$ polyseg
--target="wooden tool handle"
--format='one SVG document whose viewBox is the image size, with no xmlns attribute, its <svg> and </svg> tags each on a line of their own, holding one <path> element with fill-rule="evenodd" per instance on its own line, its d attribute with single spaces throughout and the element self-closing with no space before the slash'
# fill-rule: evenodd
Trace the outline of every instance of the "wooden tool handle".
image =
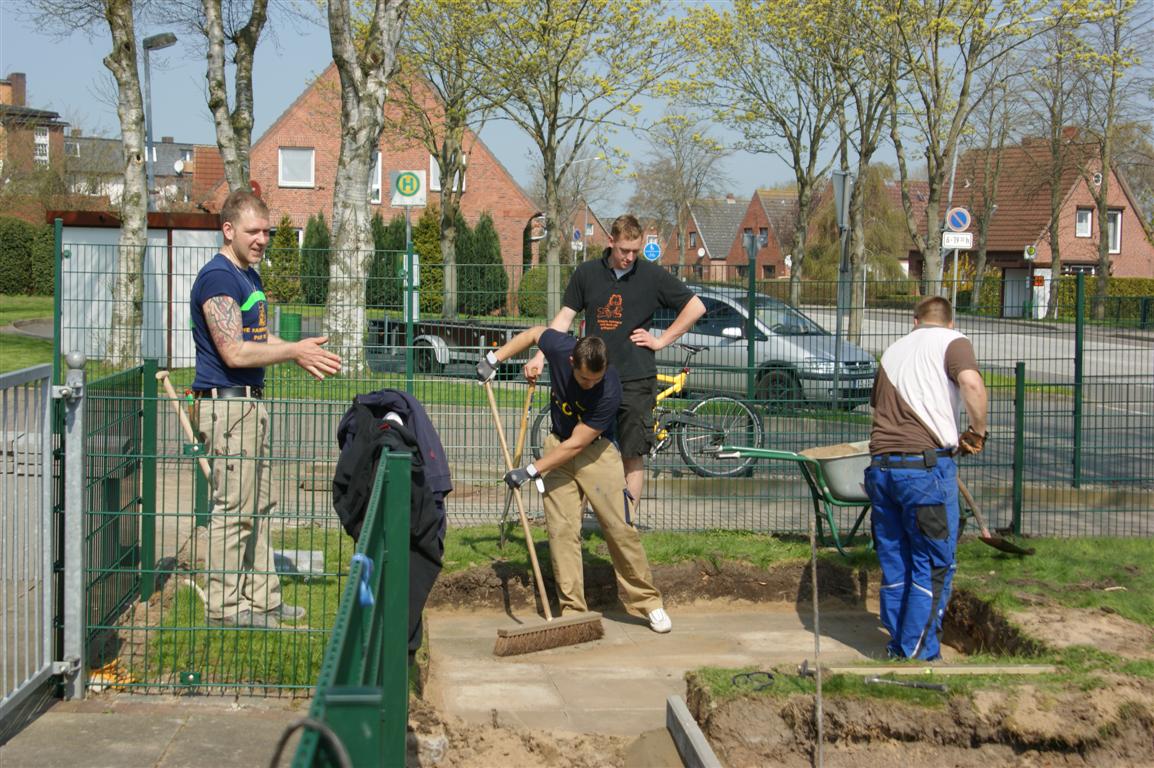
<svg viewBox="0 0 1154 768">
<path fill-rule="evenodd" d="M 156 377 L 162 384 L 177 413 L 178 419 L 189 441 L 193 443 L 199 443 L 182 403 L 169 378 L 169 372 L 165 370 L 156 372 Z M 200 456 L 198 462 L 205 476 L 212 483 L 212 469 L 206 457 Z"/>
<path fill-rule="evenodd" d="M 521 415 L 517 437 L 512 459 L 514 465 L 519 465 L 523 457 L 523 452 L 526 439 L 528 420 L 536 385 L 534 381 L 529 381 L 525 399 Z"/>
<path fill-rule="evenodd" d="M 535 549 L 531 531 L 524 508 L 523 501 L 520 491 L 514 490 L 513 495 L 518 511 L 538 592 L 544 611 L 547 620 L 552 621 L 553 617 L 551 611 Z M 506 466 L 508 471 L 515 469 L 502 426 L 500 414 L 490 382 L 486 380 L 483 384 L 491 410 Z"/>
<path fill-rule="evenodd" d="M 991 535 L 983 515 L 967 487 L 958 475 L 957 480 L 958 488 L 963 497 L 970 508 L 972 513 L 980 528 L 981 536 L 989 539 Z"/>
</svg>

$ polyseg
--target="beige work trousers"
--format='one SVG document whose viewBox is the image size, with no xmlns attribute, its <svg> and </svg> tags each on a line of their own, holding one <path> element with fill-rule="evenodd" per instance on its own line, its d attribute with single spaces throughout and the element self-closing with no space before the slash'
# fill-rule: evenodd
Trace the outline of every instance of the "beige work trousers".
<svg viewBox="0 0 1154 768">
<path fill-rule="evenodd" d="M 585 500 L 592 506 L 608 546 L 617 579 L 619 597 L 629 613 L 642 617 L 663 605 L 661 595 L 654 585 L 650 567 L 637 530 L 626 519 L 626 498 L 622 460 L 617 447 L 608 439 L 597 439 L 570 461 L 549 471 L 544 477 L 545 493 L 543 498 L 552 564 L 562 614 L 588 611 L 584 590 L 581 536 L 581 523 Z M 547 453 L 561 442 L 555 435 L 548 435 L 544 448 Z M 631 504 L 629 519 L 634 515 Z"/>
<path fill-rule="evenodd" d="M 208 530 L 208 552 L 206 564 L 208 620 L 221 620 L 247 610 L 257 614 L 275 610 L 281 605 L 281 588 L 275 569 L 269 534 L 269 517 L 276 504 L 271 500 L 270 424 L 267 411 L 259 399 L 232 398 L 228 399 L 200 399 L 199 404 L 199 427 L 211 453 L 212 476 L 212 512 Z"/>
</svg>

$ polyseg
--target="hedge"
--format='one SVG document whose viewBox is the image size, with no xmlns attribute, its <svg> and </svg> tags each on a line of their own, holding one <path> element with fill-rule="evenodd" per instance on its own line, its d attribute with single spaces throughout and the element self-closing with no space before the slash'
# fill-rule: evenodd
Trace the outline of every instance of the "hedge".
<svg viewBox="0 0 1154 768">
<path fill-rule="evenodd" d="M 54 237 L 52 225 L 36 225 L 14 217 L 0 216 L 0 294 L 23 295 L 52 295 L 54 290 Z"/>
</svg>

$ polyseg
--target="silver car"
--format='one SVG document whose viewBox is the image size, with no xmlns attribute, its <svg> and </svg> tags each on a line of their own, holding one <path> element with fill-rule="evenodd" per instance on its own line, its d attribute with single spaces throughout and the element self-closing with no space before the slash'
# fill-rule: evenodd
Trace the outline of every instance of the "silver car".
<svg viewBox="0 0 1154 768">
<path fill-rule="evenodd" d="M 760 293 L 754 296 L 756 306 L 753 355 L 753 397 L 771 408 L 782 409 L 805 404 L 849 409 L 868 402 L 878 365 L 872 355 L 854 344 L 842 340 L 839 356 L 835 355 L 836 337 L 791 305 Z M 718 392 L 747 397 L 749 382 L 749 346 L 746 338 L 748 295 L 744 288 L 717 286 L 690 286 L 706 305 L 706 313 L 678 342 L 708 348 L 694 357 L 693 373 L 687 386 L 695 392 Z M 659 367 L 680 367 L 685 354 L 672 345 L 656 352 Z M 670 325 L 676 313 L 662 309 L 654 317 L 651 329 L 655 336 Z M 835 365 L 839 365 L 836 399 L 834 395 Z"/>
</svg>

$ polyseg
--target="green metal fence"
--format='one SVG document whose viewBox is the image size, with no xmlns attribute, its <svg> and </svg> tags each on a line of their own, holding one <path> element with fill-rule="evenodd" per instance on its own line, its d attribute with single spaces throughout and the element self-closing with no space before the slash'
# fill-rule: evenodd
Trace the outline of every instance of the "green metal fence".
<svg viewBox="0 0 1154 768">
<path fill-rule="evenodd" d="M 406 454 L 386 454 L 380 461 L 362 531 L 324 657 L 308 719 L 328 727 L 324 730 L 340 741 L 352 765 L 400 766 L 405 763 L 408 688 L 407 679 L 407 622 L 396 617 L 408 615 L 408 527 L 405 515 L 389 511 L 410 509 L 410 460 Z M 302 736 L 292 765 L 299 767 L 339 765 L 334 748 L 315 726 Z"/>
<path fill-rule="evenodd" d="M 102 562 L 132 570 L 132 577 L 93 569 L 100 594 L 91 629 L 110 638 L 123 672 L 119 684 L 150 689 L 304 691 L 316 678 L 354 550 L 331 511 L 331 480 L 338 452 L 335 427 L 354 395 L 388 387 L 410 391 L 425 405 L 442 438 L 453 471 L 454 491 L 445 500 L 451 526 L 496 521 L 503 510 L 502 459 L 487 402 L 472 376 L 476 359 L 517 329 L 546 322 L 543 283 L 517 265 L 501 271 L 505 283 L 463 291 L 465 296 L 505 296 L 482 314 L 461 313 L 448 323 L 431 266 L 422 265 L 419 324 L 406 323 L 401 255 L 393 253 L 377 277 L 363 335 L 336 351 L 348 359 L 363 353 L 364 367 L 317 383 L 290 363 L 269 368 L 265 403 L 271 415 L 274 511 L 269 519 L 288 601 L 309 608 L 309 621 L 271 633 L 229 631 L 207 625 L 199 591 L 205 569 L 194 554 L 208 516 L 207 488 L 170 404 L 147 371 L 112 372 L 121 377 L 92 388 L 90 404 L 110 414 L 96 419 L 119 441 L 131 412 L 138 421 L 131 443 L 114 442 L 98 451 L 104 466 L 91 477 L 119 476 L 119 489 L 94 486 L 93 529 L 131 551 L 101 550 Z M 1086 317 L 1087 285 L 1077 279 L 1070 320 L 1030 319 L 1024 312 L 1018 283 L 988 279 L 978 306 L 970 308 L 971 283 L 958 283 L 959 329 L 973 339 L 991 393 L 991 438 L 984 453 L 962 463 L 961 471 L 994 527 L 1011 526 L 1033 536 L 1153 536 L 1150 500 L 1154 474 L 1154 332 L 1143 326 L 1141 304 L 1099 324 Z M 684 340 L 712 349 L 692 362 L 689 398 L 671 402 L 674 409 L 721 390 L 750 403 L 763 425 L 766 447 L 790 450 L 868 438 L 870 415 L 862 387 L 840 391 L 860 371 L 817 364 L 802 368 L 749 350 L 720 311 L 706 317 Z M 643 529 L 679 530 L 717 528 L 801 533 L 812 510 L 811 494 L 794 465 L 760 461 L 747 476 L 722 479 L 698 476 L 671 447 L 650 461 L 638 522 Z M 143 268 L 142 353 L 168 369 L 179 392 L 191 383 L 194 358 L 188 321 L 188 294 L 196 272 L 214 253 L 213 247 L 152 245 Z M 60 281 L 60 350 L 81 350 L 97 361 L 106 355 L 116 246 L 66 241 Z M 841 337 L 870 361 L 911 328 L 917 286 L 914 282 L 869 280 L 858 304 L 840 318 Z M 838 335 L 837 284 L 806 281 L 796 304 L 817 327 L 785 324 L 773 333 L 801 345 Z M 274 294 L 269 318 L 273 333 L 311 337 L 325 334 L 326 302 L 278 301 Z M 526 387 L 514 365 L 494 386 L 507 434 L 515 436 Z M 703 296 L 724 289 L 748 297 L 749 272 L 722 267 L 695 284 Z M 754 293 L 789 300 L 788 280 L 758 280 Z M 671 348 L 661 356 L 664 371 L 676 370 L 683 354 Z M 537 388 L 532 414 L 547 406 L 548 387 Z M 530 515 L 541 515 L 540 499 L 529 493 Z M 494 265 L 461 265 L 489 275 Z M 124 595 L 135 590 L 137 601 L 126 605 Z"/>
</svg>

